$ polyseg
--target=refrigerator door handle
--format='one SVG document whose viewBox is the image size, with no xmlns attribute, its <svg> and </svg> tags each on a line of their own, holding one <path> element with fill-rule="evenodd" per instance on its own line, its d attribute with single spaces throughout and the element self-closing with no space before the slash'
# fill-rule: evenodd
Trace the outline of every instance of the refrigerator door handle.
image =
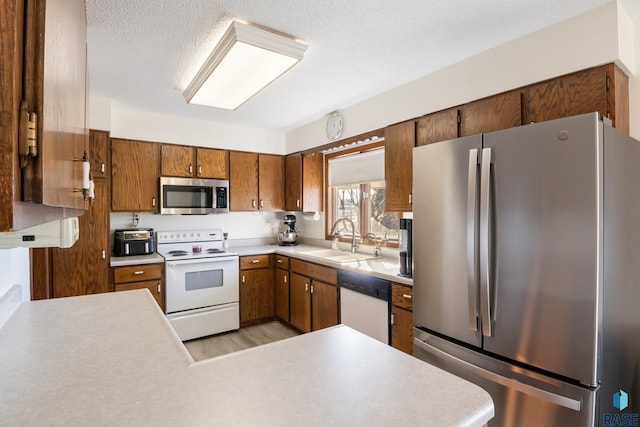
<svg viewBox="0 0 640 427">
<path fill-rule="evenodd" d="M 476 222 L 477 212 L 477 181 L 478 159 L 478 149 L 471 149 L 469 152 L 468 177 L 467 212 L 467 270 L 468 310 L 469 328 L 473 331 L 477 331 L 479 316 L 478 301 L 476 252 L 477 236 L 477 226 Z"/>
<path fill-rule="evenodd" d="M 436 347 L 429 344 L 418 338 L 414 338 L 414 345 L 426 352 L 436 356 L 441 359 L 451 361 L 455 363 L 461 371 L 465 371 L 487 380 L 518 391 L 525 394 L 535 397 L 566 408 L 579 412 L 582 406 L 581 400 L 577 400 L 529 385 L 514 379 L 503 376 L 470 363 L 460 359 Z"/>
<path fill-rule="evenodd" d="M 479 250 L 480 254 L 480 306 L 482 326 L 482 332 L 484 336 L 491 337 L 493 333 L 491 321 L 490 280 L 490 219 L 491 209 L 490 211 L 491 184 L 490 180 L 492 157 L 492 148 L 483 148 L 481 155 L 480 203 L 480 218 L 479 241 L 480 246 Z"/>
</svg>

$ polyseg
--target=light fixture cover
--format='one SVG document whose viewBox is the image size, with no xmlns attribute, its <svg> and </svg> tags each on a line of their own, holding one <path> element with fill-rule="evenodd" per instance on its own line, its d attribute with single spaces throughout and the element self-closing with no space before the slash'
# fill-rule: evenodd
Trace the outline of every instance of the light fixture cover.
<svg viewBox="0 0 640 427">
<path fill-rule="evenodd" d="M 303 58 L 307 45 L 297 40 L 254 26 L 237 21 L 233 21 L 222 38 L 184 92 L 184 97 L 188 103 L 203 105 L 224 109 L 235 110 L 254 95 L 280 76 Z"/>
</svg>

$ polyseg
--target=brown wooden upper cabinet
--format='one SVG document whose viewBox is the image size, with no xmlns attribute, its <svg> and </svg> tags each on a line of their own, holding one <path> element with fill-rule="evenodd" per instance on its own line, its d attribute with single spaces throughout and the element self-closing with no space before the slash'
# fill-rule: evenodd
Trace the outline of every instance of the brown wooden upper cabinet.
<svg viewBox="0 0 640 427">
<path fill-rule="evenodd" d="M 319 212 L 323 210 L 323 155 L 320 153 L 315 153 L 303 155 L 299 152 L 285 156 L 285 210 L 290 211 Z"/>
<path fill-rule="evenodd" d="M 602 115 L 611 119 L 614 127 L 624 132 L 629 133 L 628 90 L 628 77 L 614 63 L 603 66 L 589 69 L 528 86 L 522 90 L 523 114 L 523 124 L 538 122 L 597 111 Z"/>
<path fill-rule="evenodd" d="M 486 98 L 466 104 L 460 107 L 460 136 L 464 136 L 493 131 L 519 126 L 521 123 L 521 98 L 520 91 L 516 90 Z"/>
<path fill-rule="evenodd" d="M 86 18 L 84 1 L 52 2 L 2 1 L 1 32 L 2 71 L 0 79 L 0 162 L 3 168 L 0 177 L 0 231 L 11 231 L 81 213 L 72 210 L 85 208 L 82 192 L 72 191 L 82 183 L 82 163 L 73 159 L 81 158 L 88 145 L 88 132 L 86 128 L 86 95 L 88 91 L 86 75 Z M 18 125 L 22 99 L 27 102 L 25 111 L 37 114 L 36 157 L 31 158 L 25 168 L 21 169 L 18 158 Z"/>
<path fill-rule="evenodd" d="M 160 144 L 152 142 L 118 139 L 111 139 L 111 159 L 112 201 L 111 205 L 112 211 L 157 211 L 158 200 L 160 163 Z"/>
<path fill-rule="evenodd" d="M 413 120 L 390 126 L 385 129 L 385 211 L 411 211 L 412 183 L 412 151 L 415 145 L 415 123 Z"/>
<path fill-rule="evenodd" d="M 457 108 L 452 108 L 433 113 L 418 119 L 416 123 L 416 146 L 420 146 L 455 138 L 459 136 L 459 112 Z"/>
<path fill-rule="evenodd" d="M 168 144 L 162 144 L 161 149 L 161 170 L 162 176 L 207 178 L 218 179 L 229 179 L 228 157 L 229 155 L 227 150 Z"/>
<path fill-rule="evenodd" d="M 229 154 L 229 178 L 230 184 L 229 195 L 231 211 L 253 211 L 262 210 L 279 211 L 284 209 L 284 156 L 232 151 Z"/>
</svg>

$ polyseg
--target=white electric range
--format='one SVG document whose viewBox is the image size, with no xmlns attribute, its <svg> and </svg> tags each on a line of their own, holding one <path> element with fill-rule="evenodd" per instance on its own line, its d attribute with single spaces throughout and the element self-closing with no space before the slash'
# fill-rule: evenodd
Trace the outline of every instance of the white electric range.
<svg viewBox="0 0 640 427">
<path fill-rule="evenodd" d="M 224 248 L 223 232 L 219 229 L 195 230 L 161 231 L 157 232 L 157 250 L 165 259 L 166 315 L 180 339 L 184 341 L 231 330 L 237 330 L 239 326 L 239 258 L 237 253 L 231 252 Z"/>
</svg>

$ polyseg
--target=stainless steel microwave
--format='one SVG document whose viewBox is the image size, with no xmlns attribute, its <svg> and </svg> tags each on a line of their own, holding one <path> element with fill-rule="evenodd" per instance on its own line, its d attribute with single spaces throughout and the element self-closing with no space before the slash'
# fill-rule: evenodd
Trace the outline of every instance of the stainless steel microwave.
<svg viewBox="0 0 640 427">
<path fill-rule="evenodd" d="M 228 180 L 190 178 L 160 177 L 160 214 L 196 214 L 229 213 L 229 184 Z"/>
</svg>

